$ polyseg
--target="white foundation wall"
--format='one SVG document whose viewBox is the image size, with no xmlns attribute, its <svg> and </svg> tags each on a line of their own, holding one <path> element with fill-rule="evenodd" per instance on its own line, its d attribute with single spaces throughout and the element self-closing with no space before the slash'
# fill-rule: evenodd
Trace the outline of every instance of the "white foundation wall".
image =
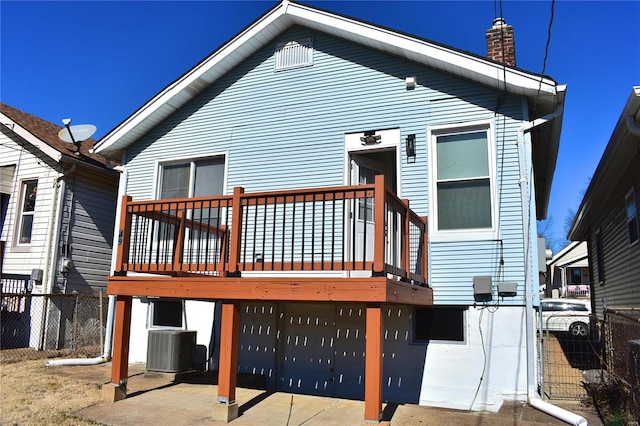
<svg viewBox="0 0 640 426">
<path fill-rule="evenodd" d="M 214 319 L 215 302 L 197 301 L 185 300 L 186 323 L 184 329 L 189 330 L 196 331 L 197 354 L 201 362 L 203 357 L 207 359 L 211 357 L 210 344 L 212 340 L 212 334 Z M 150 327 L 151 322 L 150 318 L 151 304 L 147 301 L 150 299 L 133 298 L 130 334 L 130 340 L 129 363 L 146 363 L 147 359 L 148 331 L 151 329 L 162 329 L 159 327 Z M 206 354 L 201 352 L 206 350 Z"/>
<path fill-rule="evenodd" d="M 499 410 L 504 400 L 527 400 L 527 355 L 524 307 L 493 307 L 470 307 L 467 312 L 466 325 L 466 335 L 467 339 L 465 343 L 430 343 L 427 348 L 419 405 L 468 410 L 483 410 L 495 412 Z"/>
</svg>

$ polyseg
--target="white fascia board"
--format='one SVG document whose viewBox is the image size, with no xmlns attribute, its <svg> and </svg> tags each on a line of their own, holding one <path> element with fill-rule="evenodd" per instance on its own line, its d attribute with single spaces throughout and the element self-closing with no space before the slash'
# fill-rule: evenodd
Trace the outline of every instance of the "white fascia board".
<svg viewBox="0 0 640 426">
<path fill-rule="evenodd" d="M 60 161 L 62 157 L 62 153 L 37 137 L 14 121 L 9 117 L 2 113 L 0 113 L 1 124 L 8 128 L 29 143 L 56 162 Z"/>
</svg>

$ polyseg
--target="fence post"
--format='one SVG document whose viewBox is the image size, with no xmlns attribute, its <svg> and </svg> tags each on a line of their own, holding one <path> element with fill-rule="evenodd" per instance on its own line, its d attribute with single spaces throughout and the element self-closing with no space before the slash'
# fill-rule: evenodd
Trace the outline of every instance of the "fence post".
<svg viewBox="0 0 640 426">
<path fill-rule="evenodd" d="M 242 224 L 243 207 L 242 206 L 242 195 L 244 192 L 244 188 L 240 187 L 235 187 L 234 189 L 232 211 L 232 227 L 230 235 L 229 256 L 229 269 L 226 275 L 229 276 L 237 276 L 239 273 L 239 262 L 241 250 Z"/>
<path fill-rule="evenodd" d="M 374 248 L 373 271 L 374 274 L 384 274 L 386 235 L 385 229 L 386 227 L 385 212 L 386 193 L 385 180 L 385 176 L 381 174 L 375 176 L 374 185 Z"/>
<path fill-rule="evenodd" d="M 120 272 L 124 270 L 123 266 L 126 260 L 128 263 L 129 253 L 129 244 L 131 229 L 131 220 L 132 222 L 131 214 L 128 213 L 128 205 L 132 200 L 132 196 L 123 195 L 121 199 L 121 212 L 118 237 L 117 248 L 116 265 L 115 263 L 116 272 Z"/>
</svg>

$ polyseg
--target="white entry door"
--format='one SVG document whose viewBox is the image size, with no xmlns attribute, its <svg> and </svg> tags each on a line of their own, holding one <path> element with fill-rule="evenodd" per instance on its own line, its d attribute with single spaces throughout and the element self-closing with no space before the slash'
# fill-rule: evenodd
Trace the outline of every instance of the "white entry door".
<svg viewBox="0 0 640 426">
<path fill-rule="evenodd" d="M 351 214 L 353 221 L 352 226 L 355 226 L 355 233 L 351 232 L 355 239 L 355 249 L 352 253 L 356 262 L 369 261 L 373 260 L 374 238 L 374 198 L 360 198 L 356 203 Z M 357 154 L 351 154 L 351 185 L 360 185 L 373 184 L 375 180 L 375 175 L 385 174 L 385 167 L 382 163 Z"/>
</svg>

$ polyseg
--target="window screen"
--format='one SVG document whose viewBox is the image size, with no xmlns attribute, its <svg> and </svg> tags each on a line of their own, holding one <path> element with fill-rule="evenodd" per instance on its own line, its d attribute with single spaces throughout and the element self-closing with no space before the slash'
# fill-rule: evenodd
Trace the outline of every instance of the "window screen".
<svg viewBox="0 0 640 426">
<path fill-rule="evenodd" d="M 438 136 L 436 144 L 438 230 L 442 230 L 492 228 L 491 184 L 489 167 L 487 131 L 482 131 L 462 134 Z"/>
</svg>

